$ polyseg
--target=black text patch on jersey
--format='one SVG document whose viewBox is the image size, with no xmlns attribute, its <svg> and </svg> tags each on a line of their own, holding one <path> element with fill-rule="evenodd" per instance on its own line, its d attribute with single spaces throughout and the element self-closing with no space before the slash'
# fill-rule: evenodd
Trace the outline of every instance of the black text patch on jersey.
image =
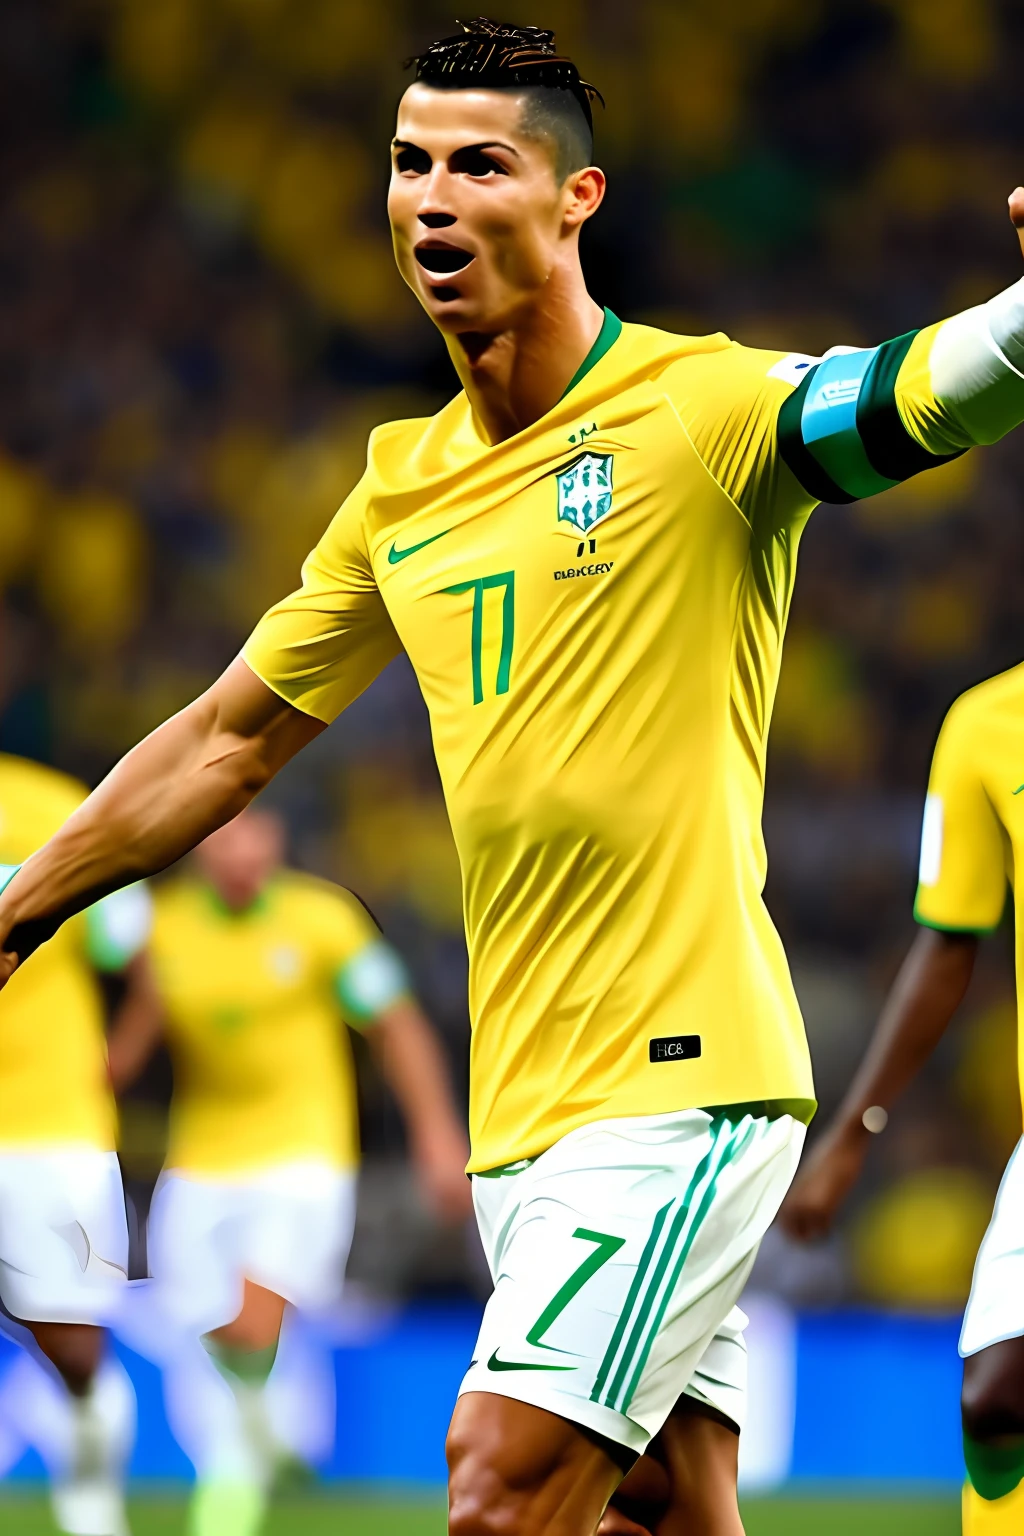
<svg viewBox="0 0 1024 1536">
<path fill-rule="evenodd" d="M 649 1059 L 653 1063 L 700 1058 L 701 1054 L 701 1037 L 697 1035 L 677 1035 L 679 1036 L 654 1038 L 650 1040 Z"/>
</svg>

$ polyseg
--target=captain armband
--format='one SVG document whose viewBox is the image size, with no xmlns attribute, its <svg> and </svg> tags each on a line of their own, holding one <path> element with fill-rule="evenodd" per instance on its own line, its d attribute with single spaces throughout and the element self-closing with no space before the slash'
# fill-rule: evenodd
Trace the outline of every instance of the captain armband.
<svg viewBox="0 0 1024 1536">
<path fill-rule="evenodd" d="M 798 388 L 783 402 L 777 427 L 782 458 L 809 496 L 828 503 L 847 503 L 885 491 L 918 473 L 960 456 L 964 449 L 945 455 L 932 454 L 911 435 L 904 424 L 896 403 L 896 382 L 901 367 L 918 332 L 914 331 L 873 348 L 835 351 L 806 371 Z"/>
</svg>

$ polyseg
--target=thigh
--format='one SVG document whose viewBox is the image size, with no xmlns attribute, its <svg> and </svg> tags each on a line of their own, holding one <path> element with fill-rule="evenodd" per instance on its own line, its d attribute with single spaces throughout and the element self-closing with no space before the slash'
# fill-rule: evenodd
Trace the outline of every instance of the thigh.
<svg viewBox="0 0 1024 1536">
<path fill-rule="evenodd" d="M 543 1409 L 505 1397 L 475 1391 L 462 1395 L 456 1404 L 446 1446 L 449 1469 L 449 1530 L 453 1536 L 499 1529 L 513 1536 L 591 1536 L 622 1473 L 606 1449 L 575 1425 Z"/>
<path fill-rule="evenodd" d="M 962 1404 L 965 1431 L 975 1439 L 986 1440 L 1024 1434 L 1024 1336 L 1002 1340 L 967 1357 L 964 1362 Z"/>
<path fill-rule="evenodd" d="M 339 1296 L 354 1225 L 355 1207 L 355 1175 L 324 1164 L 289 1164 L 260 1175 L 249 1204 L 240 1241 L 239 1255 L 245 1277 L 303 1310 L 323 1310 Z"/>
<path fill-rule="evenodd" d="M 127 1275 L 128 1235 L 122 1186 L 116 1155 L 89 1146 L 0 1155 L 0 1298 L 12 1316 L 29 1322 L 99 1324 L 110 1318 Z"/>
<path fill-rule="evenodd" d="M 803 1131 L 790 1120 L 717 1117 L 689 1112 L 640 1122 L 606 1122 L 567 1138 L 515 1176 L 473 1181 L 483 1232 L 494 1234 L 489 1258 L 496 1283 L 462 1390 L 498 1393 L 547 1409 L 639 1453 L 662 1425 L 735 1303 L 764 1230 L 773 1218 L 794 1171 Z"/>
<path fill-rule="evenodd" d="M 1024 1222 L 1024 1147 L 1024 1142 L 1018 1144 L 1008 1164 L 996 1199 L 992 1217 L 977 1257 L 971 1291 L 964 1318 L 959 1350 L 966 1360 L 1003 1341 L 1024 1335 L 1024 1243 L 1021 1239 Z"/>
<path fill-rule="evenodd" d="M 705 1348 L 682 1395 L 697 1404 L 707 1406 L 727 1420 L 737 1431 L 742 1429 L 746 1418 L 748 1367 L 747 1349 L 744 1334 L 747 1323 L 746 1315 L 735 1305 L 721 1323 Z M 685 1403 L 679 1406 L 685 1410 Z"/>
<path fill-rule="evenodd" d="M 152 1201 L 149 1222 L 149 1262 L 160 1310 L 171 1324 L 193 1334 L 207 1332 L 232 1320 L 241 1308 L 243 1296 L 243 1275 L 238 1248 L 246 1207 L 246 1193 L 243 1187 L 196 1179 L 172 1172 L 162 1175 Z"/>
</svg>

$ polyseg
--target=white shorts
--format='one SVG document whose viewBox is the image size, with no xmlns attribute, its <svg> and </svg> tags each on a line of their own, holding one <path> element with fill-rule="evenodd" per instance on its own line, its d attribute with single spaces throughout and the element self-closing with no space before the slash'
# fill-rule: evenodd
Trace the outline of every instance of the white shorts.
<svg viewBox="0 0 1024 1536">
<path fill-rule="evenodd" d="M 765 1231 L 779 1208 L 798 1163 L 806 1128 L 790 1117 L 738 1116 L 691 1110 L 656 1116 L 601 1121 L 570 1133 L 534 1161 L 472 1178 L 477 1216 L 495 1287 L 484 1314 L 475 1354 L 460 1391 L 487 1391 L 537 1405 L 641 1453 L 684 1393 L 705 1401 L 742 1426 L 746 1375 L 743 1317 L 736 1304 Z"/>
<path fill-rule="evenodd" d="M 172 1170 L 162 1174 L 154 1194 L 149 1223 L 149 1268 L 168 1313 L 183 1327 L 204 1332 L 233 1320 L 241 1309 L 245 1278 L 310 1311 L 327 1307 L 340 1292 L 354 1225 L 357 1175 L 321 1161 L 306 1160 L 277 1165 L 230 1181 L 214 1181 Z"/>
<path fill-rule="evenodd" d="M 0 1149 L 0 1300 L 11 1316 L 22 1321 L 100 1324 L 110 1319 L 127 1276 L 128 1233 L 121 1177 L 116 1154 L 87 1145 L 69 1145 Z"/>
<path fill-rule="evenodd" d="M 1005 1339 L 1024 1335 L 1024 1155 L 1022 1138 L 1011 1156 L 997 1194 L 993 1214 L 977 1257 L 970 1296 L 964 1318 L 960 1341 L 960 1354 L 966 1357 Z"/>
</svg>

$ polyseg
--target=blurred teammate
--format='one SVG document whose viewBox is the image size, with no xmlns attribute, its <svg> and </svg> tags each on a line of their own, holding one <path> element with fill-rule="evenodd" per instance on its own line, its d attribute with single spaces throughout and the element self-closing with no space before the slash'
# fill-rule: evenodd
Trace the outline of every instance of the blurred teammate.
<svg viewBox="0 0 1024 1536">
<path fill-rule="evenodd" d="M 800 537 L 814 503 L 867 496 L 1004 433 L 1024 419 L 1024 284 L 967 313 L 874 347 L 810 359 L 623 324 L 588 296 L 579 261 L 579 231 L 603 201 L 605 175 L 592 164 L 591 89 L 545 32 L 478 21 L 426 51 L 399 108 L 388 203 L 399 270 L 444 337 L 465 389 L 432 419 L 390 423 L 372 433 L 367 471 L 304 566 L 302 589 L 273 609 L 214 688 L 130 753 L 69 829 L 20 873 L 0 900 L 7 967 L 94 892 L 167 864 L 232 815 L 405 648 L 422 687 L 462 868 L 470 960 L 472 1169 L 479 1225 L 497 1282 L 448 1435 L 452 1536 L 591 1536 L 624 1471 L 657 1435 L 671 1501 L 658 1532 L 737 1534 L 736 1439 L 744 1404 L 743 1319 L 734 1304 L 794 1171 L 814 1099 L 805 1037 L 781 944 L 762 900 L 766 856 L 760 827 L 766 745 Z"/>
<path fill-rule="evenodd" d="M 1018 993 L 1024 976 L 1024 784 L 1024 666 L 1018 666 L 965 693 L 950 709 L 936 745 L 925 810 L 915 917 L 922 926 L 893 987 L 867 1055 L 833 1121 L 822 1136 L 783 1206 L 783 1221 L 792 1235 L 805 1239 L 825 1233 L 861 1171 L 872 1132 L 883 1130 L 889 1109 L 934 1050 L 968 988 L 981 936 L 999 926 L 1009 880 L 1015 897 Z M 970 1536 L 1024 1530 L 1024 1353 L 1024 1146 L 1021 1142 L 1010 1159 L 978 1258 L 960 1342 L 964 1363 L 962 1406 L 965 1457 L 970 1480 L 964 1493 L 964 1530 Z"/>
<path fill-rule="evenodd" d="M 143 962 L 134 956 L 145 938 L 149 904 L 143 892 L 128 889 L 97 903 L 68 925 L 22 969 L 0 998 L 0 1300 L 7 1315 L 6 1330 L 51 1363 L 67 1390 L 70 1413 L 50 1438 L 54 1515 L 61 1530 L 89 1536 L 119 1536 L 126 1528 L 120 1481 L 133 1436 L 134 1398 L 124 1370 L 106 1351 L 104 1329 L 127 1273 L 128 1238 L 121 1178 L 115 1151 L 115 1114 L 106 1074 L 103 1003 L 94 972 L 125 971 L 130 985 L 124 1001 L 125 1018 L 134 1010 Z M 87 796 L 85 787 L 56 771 L 22 759 L 0 754 L 0 886 L 10 878 L 14 868 L 47 840 Z"/>
<path fill-rule="evenodd" d="M 354 1224 L 358 1129 L 351 1055 L 342 1018 L 369 1033 L 406 1118 L 415 1165 L 439 1214 L 450 1219 L 468 1215 L 467 1143 L 456 1117 L 438 1044 L 412 993 L 402 964 L 355 897 L 332 884 L 283 868 L 284 834 L 278 818 L 251 808 L 207 839 L 196 852 L 196 872 L 158 890 L 150 949 L 160 1009 L 128 1015 L 110 1041 L 111 1076 L 118 1089 L 136 1075 L 165 1031 L 176 1076 L 166 1165 L 150 1215 L 150 1269 L 171 1336 L 186 1341 L 167 1358 L 168 1408 L 200 1475 L 190 1526 L 195 1536 L 243 1536 L 258 1524 L 276 1453 L 262 1394 L 273 1364 L 286 1304 L 321 1311 L 337 1297 Z M 225 1392 L 193 1345 L 200 1336 L 231 1390 Z"/>
</svg>

